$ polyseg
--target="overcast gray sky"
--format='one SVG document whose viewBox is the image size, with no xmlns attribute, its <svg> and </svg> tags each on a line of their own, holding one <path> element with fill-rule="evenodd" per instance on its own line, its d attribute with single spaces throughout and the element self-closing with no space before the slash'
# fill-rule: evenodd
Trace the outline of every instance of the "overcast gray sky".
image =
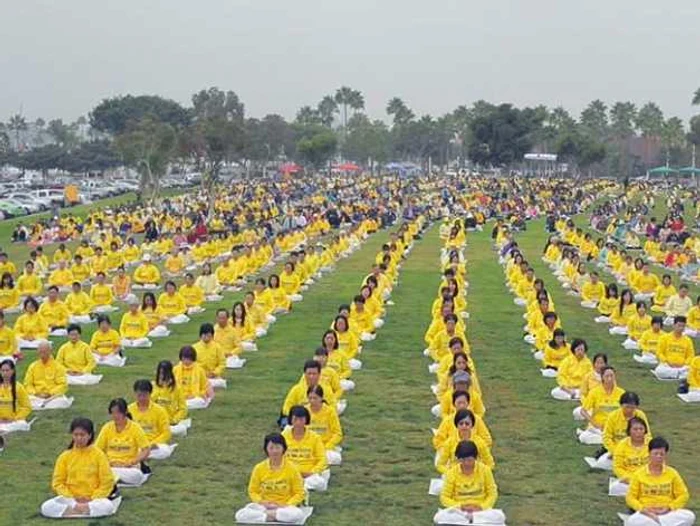
<svg viewBox="0 0 700 526">
<path fill-rule="evenodd" d="M 700 110 L 690 107 L 691 94 L 700 86 L 700 0 L 477 0 L 248 0 L 20 0 L 0 0 L 0 120 L 5 121 L 22 106 L 27 117 L 76 119 L 104 98 L 120 94 L 159 94 L 189 105 L 191 93 L 210 86 L 237 91 L 251 117 L 277 112 L 291 119 L 300 105 L 313 104 L 344 83 L 364 92 L 368 114 L 383 119 L 387 99 L 399 95 L 418 113 L 440 114 L 479 99 L 523 105 L 562 105 L 577 115 L 590 99 L 658 102 L 666 114 L 686 118 Z"/>
</svg>

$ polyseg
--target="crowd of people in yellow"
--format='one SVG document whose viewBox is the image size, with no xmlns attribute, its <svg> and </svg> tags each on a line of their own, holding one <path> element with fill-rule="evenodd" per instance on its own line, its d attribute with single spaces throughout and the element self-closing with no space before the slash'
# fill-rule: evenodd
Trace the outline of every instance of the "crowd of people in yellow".
<svg viewBox="0 0 700 526">
<path fill-rule="evenodd" d="M 579 338 L 569 338 L 543 278 L 537 277 L 507 225 L 496 224 L 493 237 L 506 275 L 506 284 L 515 297 L 515 303 L 525 308 L 524 341 L 532 346 L 533 357 L 540 362 L 542 377 L 556 379 L 557 386 L 550 391 L 553 399 L 580 403 L 573 411 L 573 418 L 586 424 L 576 432 L 581 444 L 601 446 L 595 455 L 584 459 L 591 468 L 614 472 L 608 483 L 610 496 L 624 496 L 631 514 L 621 513 L 620 518 L 629 526 L 672 525 L 684 526 L 694 524 L 696 515 L 685 507 L 689 499 L 688 489 L 679 473 L 667 464 L 668 440 L 652 435 L 650 423 L 641 407 L 640 395 L 618 386 L 615 369 L 606 354 L 598 353 L 589 358 L 586 340 Z M 677 292 L 670 283 L 670 275 L 659 280 L 641 258 L 627 269 L 620 269 L 625 263 L 612 242 L 597 242 L 563 215 L 551 222 L 556 235 L 551 236 L 543 252 L 542 260 L 549 265 L 560 284 L 570 295 L 581 297 L 581 307 L 598 310 L 597 322 L 610 324 L 609 334 L 627 335 L 623 348 L 642 351 L 634 358 L 639 362 L 657 365 L 653 372 L 659 378 L 676 380 L 688 378 L 693 393 L 697 387 L 689 375 L 692 362 L 696 359 L 693 341 L 686 333 L 686 315 L 693 303 L 687 299 L 688 287 L 682 284 Z M 619 293 L 616 282 L 605 285 L 598 274 L 599 270 L 609 271 L 626 288 Z M 663 326 L 672 326 L 671 331 L 665 332 Z"/>
</svg>

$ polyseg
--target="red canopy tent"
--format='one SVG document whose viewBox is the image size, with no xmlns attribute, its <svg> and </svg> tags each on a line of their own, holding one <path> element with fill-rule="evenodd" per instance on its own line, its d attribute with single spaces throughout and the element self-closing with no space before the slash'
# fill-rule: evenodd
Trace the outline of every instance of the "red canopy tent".
<svg viewBox="0 0 700 526">
<path fill-rule="evenodd" d="M 301 167 L 295 163 L 285 163 L 279 168 L 280 172 L 284 174 L 288 174 L 297 173 L 301 171 Z"/>
<path fill-rule="evenodd" d="M 343 171 L 360 171 L 361 169 L 359 166 L 353 163 L 347 162 L 349 163 L 344 163 L 336 166 L 336 169 Z"/>
</svg>

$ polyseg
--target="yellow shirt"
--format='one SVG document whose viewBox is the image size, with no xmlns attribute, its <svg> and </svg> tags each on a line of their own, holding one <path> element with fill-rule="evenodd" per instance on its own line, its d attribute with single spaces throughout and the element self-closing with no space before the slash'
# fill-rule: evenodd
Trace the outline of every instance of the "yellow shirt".
<svg viewBox="0 0 700 526">
<path fill-rule="evenodd" d="M 141 411 L 136 401 L 128 405 L 128 409 L 133 419 L 143 430 L 150 445 L 167 444 L 171 437 L 170 422 L 168 412 L 164 408 L 152 401 L 151 401 L 146 411 Z"/>
<path fill-rule="evenodd" d="M 6 357 L 8 356 L 12 356 L 18 349 L 17 339 L 14 330 L 6 325 L 0 328 L 0 356 Z"/>
<path fill-rule="evenodd" d="M 115 479 L 110 467 L 108 459 L 104 452 L 93 444 L 84 448 L 73 448 L 63 451 L 59 456 L 55 465 L 52 480 L 52 489 L 58 496 L 72 498 L 87 498 L 92 500 L 109 497 L 114 487 Z"/>
<path fill-rule="evenodd" d="M 248 492 L 252 503 L 271 502 L 283 506 L 298 506 L 304 501 L 305 493 L 303 479 L 298 469 L 289 459 L 285 457 L 279 469 L 272 469 L 269 460 L 265 460 L 257 464 L 254 468 L 248 486 Z"/>
<path fill-rule="evenodd" d="M 122 338 L 129 339 L 138 339 L 146 337 L 150 329 L 148 318 L 146 316 L 143 312 L 139 310 L 135 314 L 128 310 L 122 317 L 119 331 Z"/>
<path fill-rule="evenodd" d="M 638 344 L 643 353 L 652 354 L 656 355 L 658 350 L 658 346 L 660 338 L 665 334 L 663 330 L 655 331 L 651 327 L 642 333 L 638 341 Z"/>
<path fill-rule="evenodd" d="M 457 445 L 463 440 L 459 435 L 459 433 L 455 433 L 446 440 L 441 449 L 438 455 L 437 470 L 441 473 L 447 473 L 457 462 L 455 455 Z M 490 468 L 495 467 L 495 462 L 491 453 L 490 449 L 476 433 L 472 430 L 470 441 L 471 439 L 477 447 L 478 453 L 478 460 Z"/>
<path fill-rule="evenodd" d="M 53 271 L 50 275 L 48 281 L 49 285 L 54 285 L 60 287 L 67 287 L 71 285 L 75 280 L 72 271 L 68 268 L 60 269 L 60 268 Z"/>
<path fill-rule="evenodd" d="M 171 424 L 176 424 L 187 417 L 188 411 L 184 394 L 180 386 L 176 384 L 173 389 L 163 386 L 154 385 L 151 400 L 166 410 Z"/>
<path fill-rule="evenodd" d="M 116 352 L 119 348 L 121 344 L 121 339 L 119 333 L 115 330 L 110 328 L 105 332 L 99 329 L 92 334 L 90 345 L 91 349 L 96 353 L 102 356 L 107 356 Z"/>
<path fill-rule="evenodd" d="M 636 448 L 632 443 L 630 437 L 626 437 L 616 444 L 612 451 L 613 463 L 613 472 L 617 478 L 624 480 L 629 481 L 633 474 L 640 469 L 648 464 L 649 456 L 648 444 L 650 440 L 648 433 L 642 446 Z"/>
<path fill-rule="evenodd" d="M 293 435 L 291 428 L 287 428 L 282 433 L 287 443 L 288 448 L 286 454 L 287 459 L 297 467 L 301 473 L 306 473 L 319 474 L 327 468 L 326 451 L 322 441 L 319 435 L 307 428 L 301 440 L 296 440 Z"/>
<path fill-rule="evenodd" d="M 49 328 L 45 319 L 40 314 L 36 313 L 31 314 L 27 312 L 19 316 L 15 323 L 14 330 L 18 338 L 33 340 L 40 339 L 46 339 L 48 336 Z"/>
<path fill-rule="evenodd" d="M 657 354 L 658 358 L 661 363 L 665 363 L 673 367 L 679 367 L 689 365 L 695 355 L 694 344 L 690 337 L 683 335 L 678 337 L 673 333 L 667 333 L 659 339 Z"/>
<path fill-rule="evenodd" d="M 621 387 L 615 386 L 609 394 L 602 385 L 591 390 L 582 402 L 582 406 L 591 416 L 591 424 L 598 428 L 602 429 L 606 422 L 609 414 L 610 414 L 620 407 L 620 398 L 625 392 Z"/>
<path fill-rule="evenodd" d="M 16 397 L 14 407 L 11 387 L 9 383 L 4 383 L 0 384 L 0 420 L 19 421 L 26 420 L 32 410 L 31 405 L 27 391 L 21 383 L 16 382 L 15 387 Z"/>
<path fill-rule="evenodd" d="M 177 383 L 182 389 L 184 394 L 187 399 L 200 397 L 205 398 L 208 387 L 208 383 L 205 371 L 199 364 L 195 362 L 189 367 L 185 367 L 181 362 L 174 366 L 173 371 Z"/>
<path fill-rule="evenodd" d="M 591 301 L 600 302 L 605 296 L 605 285 L 599 281 L 595 284 L 589 281 L 582 285 L 581 290 L 581 296 L 582 300 L 587 301 Z"/>
<path fill-rule="evenodd" d="M 480 507 L 484 510 L 492 509 L 497 499 L 498 491 L 491 469 L 482 462 L 477 461 L 473 472 L 470 476 L 463 473 L 460 465 L 455 465 L 445 473 L 445 482 L 440 497 L 441 504 L 446 508 L 459 507 L 466 505 L 475 505 Z"/>
<path fill-rule="evenodd" d="M 49 394 L 50 396 L 63 395 L 67 390 L 67 386 L 66 371 L 64 367 L 51 357 L 45 364 L 41 360 L 37 360 L 30 364 L 25 374 L 24 380 L 24 384 L 28 394 L 30 395 Z"/>
<path fill-rule="evenodd" d="M 648 466 L 639 469 L 631 476 L 630 485 L 626 498 L 626 504 L 635 511 L 650 507 L 667 507 L 673 510 L 683 508 L 689 500 L 688 490 L 683 480 L 676 470 L 669 466 L 664 466 L 662 473 L 657 476 L 651 474 Z"/>
<path fill-rule="evenodd" d="M 223 373 L 226 366 L 226 359 L 224 355 L 224 352 L 220 345 L 213 340 L 207 343 L 200 340 L 193 345 L 193 347 L 197 352 L 197 361 L 208 376 L 212 374 L 217 377 L 220 377 Z"/>
<path fill-rule="evenodd" d="M 242 352 L 237 332 L 230 323 L 225 325 L 227 326 L 221 327 L 218 323 L 214 325 L 215 332 L 214 337 L 214 341 L 219 344 L 225 356 L 238 355 Z"/>
<path fill-rule="evenodd" d="M 186 313 L 187 308 L 185 302 L 182 296 L 177 291 L 171 295 L 165 292 L 161 293 L 158 299 L 158 308 L 165 317 L 170 317 Z"/>
<path fill-rule="evenodd" d="M 64 302 L 58 299 L 53 302 L 49 300 L 44 301 L 40 306 L 38 312 L 44 319 L 49 327 L 55 328 L 58 327 L 66 327 L 67 325 L 70 314 Z"/>
<path fill-rule="evenodd" d="M 70 292 L 66 297 L 65 304 L 70 314 L 75 315 L 88 315 L 92 309 L 93 303 L 89 296 L 83 291 L 78 292 L 80 293 Z"/>
<path fill-rule="evenodd" d="M 75 281 L 84 282 L 89 278 L 91 274 L 91 270 L 89 266 L 84 263 L 79 264 L 73 264 L 71 267 L 71 272 Z"/>
<path fill-rule="evenodd" d="M 332 449 L 339 445 L 343 439 L 343 433 L 337 412 L 334 406 L 324 403 L 318 412 L 313 412 L 309 404 L 305 404 L 311 415 L 311 421 L 308 428 L 318 434 L 321 438 L 326 449 Z"/>
<path fill-rule="evenodd" d="M 81 340 L 74 343 L 70 341 L 65 343 L 59 348 L 56 359 L 67 371 L 74 372 L 78 372 L 84 374 L 90 373 L 94 370 L 96 363 L 89 345 Z"/>
<path fill-rule="evenodd" d="M 187 307 L 196 307 L 200 306 L 204 303 L 205 299 L 203 290 L 197 285 L 190 285 L 184 284 L 180 287 L 179 292 L 184 300 Z"/>
<path fill-rule="evenodd" d="M 112 289 L 108 285 L 104 284 L 99 284 L 97 283 L 91 286 L 90 293 L 90 298 L 95 306 L 108 306 L 112 304 L 114 300 Z"/>
<path fill-rule="evenodd" d="M 561 362 L 558 371 L 557 378 L 557 382 L 559 386 L 571 389 L 580 389 L 584 378 L 593 368 L 592 363 L 586 355 L 580 361 L 573 353 Z"/>
<path fill-rule="evenodd" d="M 618 408 L 611 412 L 608 416 L 603 429 L 603 445 L 611 454 L 615 449 L 616 445 L 627 437 L 627 433 L 628 421 L 625 417 L 622 408 Z M 648 435 L 651 436 L 651 429 L 645 414 L 642 410 L 636 409 L 633 416 L 642 419 L 647 425 Z"/>
<path fill-rule="evenodd" d="M 22 296 L 35 296 L 41 293 L 43 286 L 40 278 L 35 274 L 27 275 L 29 274 L 23 274 L 17 279 L 16 286 L 18 293 Z"/>
<path fill-rule="evenodd" d="M 0 309 L 6 309 L 15 307 L 19 305 L 19 293 L 16 288 L 0 288 Z"/>
<path fill-rule="evenodd" d="M 141 450 L 148 448 L 150 444 L 142 428 L 135 422 L 131 420 L 127 420 L 126 426 L 119 433 L 113 421 L 107 422 L 100 431 L 95 443 L 98 448 L 105 452 L 110 463 L 118 462 L 131 464 L 135 461 Z"/>
<path fill-rule="evenodd" d="M 133 277 L 134 282 L 140 284 L 158 284 L 161 278 L 160 273 L 157 267 L 153 264 L 142 264 L 136 268 Z"/>
</svg>

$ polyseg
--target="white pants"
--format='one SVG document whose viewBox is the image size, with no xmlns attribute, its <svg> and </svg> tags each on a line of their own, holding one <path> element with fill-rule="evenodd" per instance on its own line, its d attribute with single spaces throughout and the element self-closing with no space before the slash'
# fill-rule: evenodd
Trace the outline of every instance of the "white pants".
<svg viewBox="0 0 700 526">
<path fill-rule="evenodd" d="M 583 414 L 583 407 L 581 406 L 577 406 L 573 411 L 573 417 L 575 421 L 585 421 L 586 419 L 584 415 Z"/>
<path fill-rule="evenodd" d="M 242 341 L 241 343 L 241 347 L 243 351 L 253 352 L 258 350 L 256 343 L 251 341 Z"/>
<path fill-rule="evenodd" d="M 608 495 L 615 497 L 622 497 L 626 496 L 629 489 L 629 484 L 622 482 L 618 479 L 610 477 L 609 482 L 609 490 Z"/>
<path fill-rule="evenodd" d="M 298 294 L 292 294 L 287 296 L 288 299 L 292 302 L 300 302 L 303 300 L 303 296 L 302 295 L 297 293 Z"/>
<path fill-rule="evenodd" d="M 519 298 L 515 298 L 514 300 L 514 304 L 520 306 L 524 307 L 527 304 L 525 299 Z"/>
<path fill-rule="evenodd" d="M 119 298 L 119 300 L 125 303 L 129 303 L 133 301 L 138 299 L 136 295 L 132 293 L 129 293 Z"/>
<path fill-rule="evenodd" d="M 96 361 L 97 365 L 115 367 L 123 367 L 126 362 L 126 357 L 120 355 L 115 353 L 104 356 L 93 353 L 93 355 Z"/>
<path fill-rule="evenodd" d="M 187 418 L 182 420 L 176 424 L 170 426 L 170 431 L 173 436 L 186 436 L 188 431 L 191 426 L 191 419 Z"/>
<path fill-rule="evenodd" d="M 30 431 L 31 427 L 31 422 L 29 423 L 25 420 L 18 420 L 5 423 L 0 423 L 0 433 L 5 434 L 15 432 L 23 432 Z"/>
<path fill-rule="evenodd" d="M 556 370 L 549 368 L 544 368 L 546 369 L 541 369 L 541 373 L 543 377 L 550 378 L 556 378 L 558 373 L 557 370 Z"/>
<path fill-rule="evenodd" d="M 57 496 L 42 503 L 41 508 L 41 515 L 48 518 L 64 518 L 64 514 L 69 508 L 73 508 L 76 504 L 75 499 Z M 88 504 L 89 508 L 89 517 L 102 517 L 114 515 L 118 509 L 121 502 L 121 498 L 110 500 L 106 498 L 92 499 Z M 80 515 L 75 516 L 70 516 L 67 518 L 80 517 Z"/>
<path fill-rule="evenodd" d="M 376 338 L 376 335 L 371 333 L 363 332 L 360 337 L 361 341 L 365 342 L 372 341 Z"/>
<path fill-rule="evenodd" d="M 342 399 L 337 402 L 336 406 L 336 410 L 339 416 L 342 415 L 347 407 L 347 400 L 343 399 Z"/>
<path fill-rule="evenodd" d="M 431 409 L 431 413 L 434 417 L 439 418 L 441 417 L 442 413 L 441 407 L 440 404 L 435 404 Z"/>
<path fill-rule="evenodd" d="M 69 323 L 76 324 L 87 324 L 92 322 L 93 321 L 89 315 L 71 315 L 69 318 Z"/>
<path fill-rule="evenodd" d="M 584 430 L 578 429 L 576 432 L 578 436 L 579 442 L 585 445 L 602 445 L 602 432 L 599 428 L 590 427 Z"/>
<path fill-rule="evenodd" d="M 263 337 L 267 335 L 267 331 L 266 329 L 262 327 L 259 327 L 255 329 L 255 333 L 257 338 Z"/>
<path fill-rule="evenodd" d="M 580 399 L 580 392 L 578 389 L 574 390 L 573 395 L 566 391 L 560 387 L 555 387 L 557 388 L 552 389 L 550 393 L 553 398 L 559 400 L 563 401 L 578 400 Z"/>
<path fill-rule="evenodd" d="M 30 401 L 33 410 L 65 409 L 71 407 L 74 399 L 71 397 L 67 397 L 64 395 L 58 396 L 54 398 L 45 399 L 29 395 Z"/>
<path fill-rule="evenodd" d="M 131 289 L 138 290 L 155 290 L 159 288 L 158 284 L 151 283 L 148 283 L 144 284 L 134 284 Z"/>
<path fill-rule="evenodd" d="M 628 518 L 625 523 L 625 526 L 692 526 L 695 522 L 695 515 L 692 511 L 685 509 L 679 509 L 660 516 L 658 522 L 639 512 L 635 513 Z"/>
<path fill-rule="evenodd" d="M 266 317 L 267 322 L 270 324 L 272 324 L 276 322 L 276 317 L 271 314 L 268 314 Z"/>
<path fill-rule="evenodd" d="M 341 452 L 334 450 L 327 450 L 326 455 L 328 464 L 332 466 L 335 465 L 342 465 L 342 456 Z"/>
<path fill-rule="evenodd" d="M 688 393 L 682 394 L 678 394 L 679 398 L 686 402 L 692 403 L 696 402 L 700 402 L 700 389 L 691 389 Z"/>
<path fill-rule="evenodd" d="M 67 329 L 63 328 L 58 328 L 51 330 L 49 334 L 50 337 L 66 337 L 67 335 Z"/>
<path fill-rule="evenodd" d="M 38 348 L 39 344 L 42 340 L 37 339 L 33 340 L 26 340 L 19 338 L 17 339 L 18 345 L 18 347 L 24 349 L 36 349 Z"/>
<path fill-rule="evenodd" d="M 226 379 L 222 378 L 208 378 L 208 382 L 211 388 L 214 389 L 226 389 L 227 387 L 227 383 Z"/>
<path fill-rule="evenodd" d="M 152 329 L 147 335 L 149 338 L 153 338 L 166 337 L 170 335 L 170 330 L 166 326 L 162 325 L 158 325 Z"/>
<path fill-rule="evenodd" d="M 658 365 L 658 361 L 657 357 L 653 354 L 646 353 L 642 353 L 641 355 L 637 354 L 633 355 L 633 358 L 636 362 L 649 365 Z"/>
<path fill-rule="evenodd" d="M 639 346 L 637 342 L 629 337 L 622 343 L 622 347 L 628 350 L 638 350 Z"/>
<path fill-rule="evenodd" d="M 176 315 L 171 317 L 167 319 L 167 323 L 172 324 L 184 324 L 189 322 L 190 318 L 185 314 L 179 314 L 181 315 Z"/>
<path fill-rule="evenodd" d="M 208 407 L 211 401 L 211 399 L 199 397 L 194 397 L 196 398 L 187 399 L 186 403 L 188 408 L 192 410 L 197 409 L 204 409 Z"/>
<path fill-rule="evenodd" d="M 117 307 L 110 305 L 101 305 L 93 308 L 93 312 L 100 314 L 106 313 L 110 313 L 118 311 L 118 307 Z"/>
<path fill-rule="evenodd" d="M 237 356 L 231 356 L 226 358 L 226 368 L 231 369 L 238 369 L 242 368 L 245 364 L 247 360 L 241 358 Z"/>
<path fill-rule="evenodd" d="M 588 465 L 591 469 L 596 469 L 610 471 L 612 470 L 612 458 L 609 452 L 602 455 L 598 458 L 590 457 L 584 457 L 584 460 Z"/>
<path fill-rule="evenodd" d="M 155 448 L 150 450 L 148 457 L 149 459 L 158 460 L 163 460 L 168 458 L 172 455 L 174 451 L 178 444 L 157 444 Z"/>
<path fill-rule="evenodd" d="M 692 338 L 697 338 L 700 334 L 700 332 L 696 330 L 688 328 L 687 327 L 684 331 L 684 334 Z"/>
<path fill-rule="evenodd" d="M 361 366 L 363 365 L 361 361 L 353 358 L 349 360 L 349 363 L 351 370 L 359 370 L 363 367 Z"/>
<path fill-rule="evenodd" d="M 535 351 L 533 354 L 533 358 L 538 361 L 542 361 L 544 357 L 544 353 L 541 351 Z M 556 377 L 556 376 L 557 375 L 553 376 Z"/>
<path fill-rule="evenodd" d="M 80 385 L 84 386 L 89 385 L 95 385 L 99 383 L 104 375 L 87 374 L 77 375 L 71 375 L 66 375 L 68 385 Z"/>
<path fill-rule="evenodd" d="M 435 515 L 433 519 L 434 523 L 438 524 L 461 525 L 479 524 L 488 525 L 504 525 L 506 518 L 504 513 L 499 509 L 483 510 L 469 514 L 457 508 L 450 508 L 439 510 Z"/>
<path fill-rule="evenodd" d="M 646 301 L 650 300 L 654 296 L 653 292 L 649 293 L 635 293 L 634 296 L 634 300 L 637 301 Z"/>
<path fill-rule="evenodd" d="M 601 315 L 596 317 L 595 316 L 594 321 L 597 323 L 609 323 L 610 321 L 610 317 L 608 316 L 603 316 Z"/>
<path fill-rule="evenodd" d="M 609 329 L 609 334 L 614 335 L 627 335 L 628 331 L 627 327 L 621 326 L 614 326 Z"/>
<path fill-rule="evenodd" d="M 223 296 L 218 294 L 211 294 L 205 296 L 206 301 L 211 302 L 217 302 L 223 300 Z"/>
<path fill-rule="evenodd" d="M 148 348 L 152 347 L 153 343 L 148 337 L 142 337 L 144 338 L 130 339 L 125 339 L 127 338 L 121 340 L 121 345 L 126 348 Z M 159 327 L 164 327 L 162 326 L 157 326 L 154 331 Z"/>
<path fill-rule="evenodd" d="M 324 492 L 327 490 L 328 484 L 330 477 L 330 470 L 326 470 L 319 474 L 314 474 L 309 476 L 304 479 L 304 486 L 307 491 L 315 491 Z"/>
<path fill-rule="evenodd" d="M 686 379 L 688 372 L 688 366 L 674 367 L 664 363 L 660 363 L 654 370 L 655 374 L 659 379 L 677 380 Z"/>
<path fill-rule="evenodd" d="M 378 329 L 379 328 L 383 327 L 384 324 L 384 320 L 380 318 L 379 319 L 375 319 L 373 323 L 374 327 Z"/>
<path fill-rule="evenodd" d="M 345 379 L 341 379 L 340 381 L 340 385 L 343 391 L 351 391 L 355 389 L 355 382 L 351 380 Z"/>
<path fill-rule="evenodd" d="M 111 469 L 114 476 L 118 482 L 131 486 L 140 486 L 148 480 L 148 476 L 142 472 L 139 468 L 133 467 L 112 467 Z"/>
<path fill-rule="evenodd" d="M 533 335 L 529 334 L 528 334 L 523 337 L 523 340 L 527 343 L 531 345 L 533 345 L 536 343 L 536 339 Z"/>
<path fill-rule="evenodd" d="M 595 301 L 583 301 L 580 303 L 582 307 L 592 309 L 596 308 L 598 303 Z"/>
<path fill-rule="evenodd" d="M 254 503 L 250 503 L 235 513 L 235 520 L 239 523 L 249 524 L 252 523 L 267 523 L 267 512 L 264 506 Z M 303 520 L 304 515 L 301 509 L 295 506 L 287 506 L 275 509 L 275 521 L 285 523 L 297 523 Z"/>
<path fill-rule="evenodd" d="M 201 313 L 205 312 L 204 308 L 200 306 L 192 306 L 194 307 L 189 307 L 187 310 L 187 314 L 189 315 Z"/>
</svg>

